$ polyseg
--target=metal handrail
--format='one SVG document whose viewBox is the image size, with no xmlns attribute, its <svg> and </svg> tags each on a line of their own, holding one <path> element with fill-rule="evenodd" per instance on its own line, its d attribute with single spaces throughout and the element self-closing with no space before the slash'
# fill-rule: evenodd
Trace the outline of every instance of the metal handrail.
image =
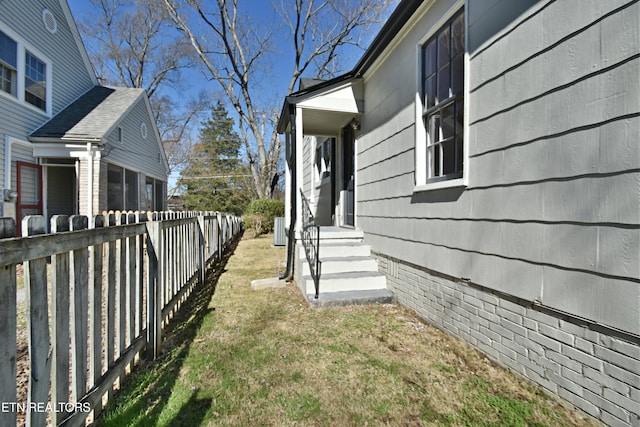
<svg viewBox="0 0 640 427">
<path fill-rule="evenodd" d="M 315 299 L 318 299 L 319 295 L 319 284 L 321 272 L 321 262 L 319 258 L 320 227 L 315 224 L 315 220 L 309 205 L 309 201 L 300 189 L 302 204 L 302 241 L 305 251 L 307 261 L 309 265 L 312 278 L 314 282 L 315 290 Z"/>
</svg>

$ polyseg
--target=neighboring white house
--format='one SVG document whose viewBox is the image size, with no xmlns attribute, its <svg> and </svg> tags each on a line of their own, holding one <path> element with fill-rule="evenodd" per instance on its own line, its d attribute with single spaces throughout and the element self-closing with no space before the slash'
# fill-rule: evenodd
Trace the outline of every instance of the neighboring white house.
<svg viewBox="0 0 640 427">
<path fill-rule="evenodd" d="M 640 425 L 640 6 L 637 0 L 588 1 L 584 0 L 403 0 L 352 72 L 303 88 L 286 98 L 278 126 L 287 141 L 287 202 L 298 239 L 301 225 L 300 189 L 305 194 L 320 223 L 361 230 L 398 301 L 416 311 L 425 320 L 464 339 L 501 364 L 535 382 L 601 421 L 613 425 Z"/>
<path fill-rule="evenodd" d="M 47 217 L 57 214 L 96 215 L 104 210 L 121 209 L 163 210 L 166 205 L 166 184 L 168 177 L 168 165 L 146 94 L 142 89 L 112 88 L 99 86 L 66 0 L 46 0 L 35 2 L 4 0 L 0 2 L 0 135 L 0 187 L 3 191 L 0 206 L 0 216 L 19 219 L 30 214 L 41 214 Z"/>
</svg>

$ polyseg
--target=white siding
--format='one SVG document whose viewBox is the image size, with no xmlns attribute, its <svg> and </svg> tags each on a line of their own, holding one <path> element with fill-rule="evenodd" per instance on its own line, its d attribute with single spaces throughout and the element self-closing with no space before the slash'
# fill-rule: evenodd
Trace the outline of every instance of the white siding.
<svg viewBox="0 0 640 427">
<path fill-rule="evenodd" d="M 26 1 L 16 0 L 2 0 L 0 4 L 0 22 L 2 27 L 19 35 L 21 40 L 43 54 L 51 61 L 52 79 L 52 114 L 55 115 L 94 85 L 93 76 L 89 73 L 74 38 L 72 29 L 68 25 L 59 0 Z M 15 160 L 35 162 L 30 149 L 14 144 L 12 151 L 12 183 L 5 183 L 5 137 L 11 137 L 27 142 L 29 134 L 49 119 L 46 114 L 8 97 L 0 96 L 0 116 L 2 120 L 0 124 L 0 190 L 9 187 L 15 190 Z M 57 23 L 57 30 L 55 34 L 48 32 L 42 21 L 42 11 L 45 7 L 53 13 Z"/>
<path fill-rule="evenodd" d="M 571 1 L 539 2 L 533 8 L 494 14 L 481 12 L 497 6 L 490 1 L 471 1 L 469 21 L 476 26 L 470 34 L 471 53 L 469 71 L 469 164 L 469 187 L 414 193 L 415 148 L 414 109 L 417 75 L 417 46 L 454 2 L 439 0 L 430 9 L 396 47 L 365 78 L 365 112 L 357 146 L 357 225 L 378 253 L 474 283 L 635 334 L 640 328 L 640 275 L 638 259 L 640 212 L 640 113 L 639 3 L 626 1 Z"/>
</svg>

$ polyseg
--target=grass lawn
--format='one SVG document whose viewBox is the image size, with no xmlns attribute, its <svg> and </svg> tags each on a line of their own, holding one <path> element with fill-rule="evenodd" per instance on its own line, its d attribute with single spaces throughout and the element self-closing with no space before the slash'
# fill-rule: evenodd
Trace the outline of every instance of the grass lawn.
<svg viewBox="0 0 640 427">
<path fill-rule="evenodd" d="M 276 276 L 285 257 L 284 249 L 272 247 L 272 236 L 243 239 L 224 267 L 226 271 L 211 279 L 207 289 L 203 289 L 184 308 L 166 335 L 162 357 L 153 362 L 142 363 L 107 408 L 97 424 L 104 426 L 195 426 L 201 425 L 264 426 L 296 425 L 341 426 L 385 425 L 398 426 L 439 425 L 462 426 L 549 426 L 590 425 L 590 421 L 546 396 L 538 389 L 498 367 L 467 345 L 422 322 L 411 312 L 397 305 L 382 305 L 320 309 L 309 308 L 293 283 L 284 288 L 256 291 L 250 289 L 250 280 Z"/>
</svg>

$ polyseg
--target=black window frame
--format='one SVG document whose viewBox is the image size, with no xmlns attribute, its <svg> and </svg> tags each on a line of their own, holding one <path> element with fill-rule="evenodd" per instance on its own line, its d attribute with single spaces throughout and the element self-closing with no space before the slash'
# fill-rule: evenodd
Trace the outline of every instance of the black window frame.
<svg viewBox="0 0 640 427">
<path fill-rule="evenodd" d="M 423 108 L 422 118 L 426 133 L 425 149 L 426 161 L 426 184 L 436 182 L 462 178 L 464 171 L 464 106 L 465 40 L 464 7 L 462 7 L 437 30 L 421 47 L 421 73 L 422 91 L 421 95 Z M 448 54 L 441 47 L 441 39 L 448 38 L 447 43 Z M 452 37 L 457 24 L 458 37 Z M 446 94 L 442 93 L 445 88 Z"/>
</svg>

